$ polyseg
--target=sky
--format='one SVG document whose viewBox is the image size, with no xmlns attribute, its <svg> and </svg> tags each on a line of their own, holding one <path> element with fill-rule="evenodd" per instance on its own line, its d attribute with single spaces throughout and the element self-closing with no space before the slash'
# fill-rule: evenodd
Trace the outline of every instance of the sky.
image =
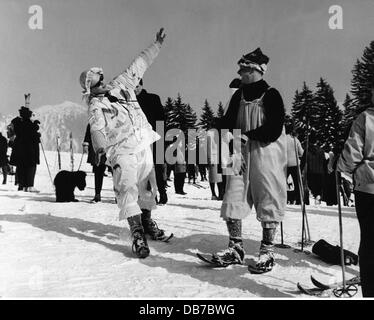
<svg viewBox="0 0 374 320">
<path fill-rule="evenodd" d="M 24 93 L 31 92 L 31 109 L 44 105 L 58 104 L 66 100 L 83 104 L 78 79 L 82 71 L 93 66 L 102 66 L 107 81 L 125 69 L 137 55 L 153 41 L 159 28 L 165 27 L 166 38 L 159 55 L 144 76 L 144 86 L 147 91 L 159 94 L 163 103 L 168 96 L 175 98 L 179 92 L 184 102 L 188 103 L 199 113 L 206 98 L 215 111 L 219 101 L 226 102 L 230 92 L 228 86 L 232 79 L 237 76 L 237 61 L 243 55 L 259 47 L 271 58 L 265 80 L 281 92 L 287 111 L 291 106 L 295 90 L 301 88 L 304 80 L 313 90 L 321 76 L 334 87 L 336 100 L 342 102 L 350 88 L 351 71 L 357 58 L 361 57 L 364 49 L 374 38 L 374 0 L 159 0 L 0 0 L 0 114 L 15 114 L 24 101 Z M 43 30 L 33 30 L 29 28 L 29 8 L 33 5 L 39 5 L 43 11 Z M 337 4 L 343 9 L 343 29 L 333 30 L 329 28 L 329 7 Z"/>
</svg>

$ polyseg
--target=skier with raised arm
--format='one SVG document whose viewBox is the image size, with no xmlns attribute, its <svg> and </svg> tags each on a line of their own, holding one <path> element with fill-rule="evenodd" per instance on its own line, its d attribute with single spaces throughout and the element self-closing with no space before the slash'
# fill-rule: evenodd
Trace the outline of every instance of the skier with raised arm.
<svg viewBox="0 0 374 320">
<path fill-rule="evenodd" d="M 103 82 L 104 78 L 102 69 L 97 67 L 84 71 L 80 76 L 80 84 L 84 90 L 83 95 L 88 107 L 89 120 L 92 142 L 96 155 L 96 164 L 105 162 L 113 168 L 113 182 L 117 203 L 120 210 L 119 215 L 120 220 L 127 219 L 133 241 L 132 248 L 137 257 L 144 258 L 148 256 L 150 252 L 145 234 L 149 235 L 153 240 L 168 241 L 172 235 L 166 236 L 164 231 L 158 228 L 156 223 L 151 217 L 151 210 L 156 208 L 155 198 L 157 189 L 153 165 L 152 153 L 150 145 L 159 139 L 159 135 L 153 130 L 139 105 L 134 91 L 147 69 L 152 63 L 158 54 L 165 37 L 164 30 L 160 29 L 156 36 L 156 40 L 147 48 L 131 63 L 127 69 L 107 84 Z"/>
</svg>

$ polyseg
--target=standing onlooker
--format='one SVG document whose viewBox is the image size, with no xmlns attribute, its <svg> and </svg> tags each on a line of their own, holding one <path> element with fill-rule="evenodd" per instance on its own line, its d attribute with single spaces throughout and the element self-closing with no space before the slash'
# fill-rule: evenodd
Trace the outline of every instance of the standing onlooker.
<svg viewBox="0 0 374 320">
<path fill-rule="evenodd" d="M 293 130 L 292 125 L 286 126 L 287 150 L 287 178 L 290 174 L 293 180 L 294 190 L 292 191 L 287 191 L 287 201 L 291 204 L 295 204 L 297 205 L 301 203 L 300 198 L 300 190 L 298 174 L 298 164 L 300 164 L 300 159 L 304 152 L 300 142 L 297 137 L 292 134 Z"/>
<path fill-rule="evenodd" d="M 196 165 L 192 163 L 188 163 L 187 165 L 188 181 L 189 185 L 191 183 L 191 179 L 193 184 L 196 184 Z"/>
<path fill-rule="evenodd" d="M 206 172 L 206 165 L 204 164 L 199 164 L 198 166 L 198 170 L 200 174 L 200 181 L 207 181 Z"/>
<path fill-rule="evenodd" d="M 358 116 L 352 125 L 349 136 L 346 142 L 342 153 L 338 161 L 337 168 L 338 171 L 353 174 L 355 201 L 355 205 L 361 233 L 359 252 L 359 257 L 360 273 L 363 297 L 374 297 L 374 243 L 372 235 L 374 228 L 374 83 L 371 90 L 371 97 L 372 105 Z"/>
<path fill-rule="evenodd" d="M 187 170 L 188 182 L 190 185 L 191 181 L 191 179 L 193 184 L 196 184 L 197 171 L 196 160 L 195 158 L 194 160 L 192 154 L 193 156 L 194 153 L 196 158 L 197 144 L 195 143 L 189 143 L 187 147 Z"/>
<path fill-rule="evenodd" d="M 203 142 L 201 142 L 201 138 L 198 137 L 196 143 L 196 162 L 198 170 L 198 171 L 200 174 L 200 182 L 207 181 L 206 172 L 207 166 L 205 162 L 207 160 L 203 159 L 200 159 L 200 157 L 201 149 L 200 151 L 201 146 L 199 145 Z M 204 148 L 203 150 L 203 154 L 205 152 Z"/>
<path fill-rule="evenodd" d="M 32 121 L 31 119 L 32 113 L 30 109 L 23 106 L 19 110 L 19 117 L 15 118 L 11 121 L 11 126 L 14 133 L 15 137 L 12 147 L 12 151 L 10 160 L 10 164 L 14 165 L 17 167 L 18 189 L 19 191 L 40 192 L 34 188 L 34 180 L 36 172 L 36 167 L 39 163 L 39 151 L 40 133 L 38 132 L 39 128 L 39 120 Z"/>
<path fill-rule="evenodd" d="M 222 173 L 218 172 L 219 166 L 219 148 L 218 144 L 219 142 L 219 138 L 215 133 L 219 132 L 215 130 L 209 130 L 207 133 L 207 149 L 208 171 L 208 175 L 209 183 L 211 191 L 211 200 L 223 200 L 223 186 Z M 216 183 L 218 190 L 218 197 L 215 190 L 215 189 Z"/>
<path fill-rule="evenodd" d="M 89 163 L 92 165 L 94 176 L 95 191 L 95 195 L 93 199 L 92 198 L 91 203 L 96 203 L 101 201 L 101 194 L 103 182 L 104 174 L 106 169 L 106 165 L 105 162 L 98 165 L 96 163 L 95 159 L 96 159 L 94 150 L 92 144 L 90 128 L 90 124 L 88 124 L 86 128 L 86 130 L 83 144 L 84 150 L 88 155 L 87 159 L 87 163 Z"/>
<path fill-rule="evenodd" d="M 184 190 L 184 186 L 186 175 L 186 163 L 184 154 L 181 149 L 182 148 L 182 144 L 180 141 L 176 150 L 176 161 L 174 169 L 174 185 L 176 194 L 186 195 L 187 194 Z"/>
<path fill-rule="evenodd" d="M 3 177 L 3 181 L 2 184 L 6 184 L 7 183 L 8 165 L 7 151 L 8 145 L 7 139 L 3 136 L 1 132 L 0 133 L 0 167 L 2 170 Z"/>
<path fill-rule="evenodd" d="M 310 190 L 315 200 L 316 205 L 320 204 L 323 193 L 323 188 L 326 172 L 326 167 L 325 162 L 326 160 L 324 151 L 316 144 L 316 137 L 314 132 L 312 132 L 309 137 L 309 141 L 308 152 L 305 152 L 301 160 L 301 170 L 303 171 L 306 164 L 307 166 L 306 170 L 307 174 L 307 183 Z M 303 191 L 306 192 L 306 190 Z"/>
<path fill-rule="evenodd" d="M 143 88 L 143 79 L 141 79 L 139 83 L 134 90 L 139 104 L 153 130 L 157 132 L 156 123 L 157 121 L 161 121 L 165 124 L 165 114 L 164 109 L 159 96 L 155 94 L 149 93 Z M 159 194 L 158 204 L 166 204 L 168 200 L 166 190 L 166 163 L 157 163 L 156 153 L 157 151 L 156 143 L 153 143 L 153 159 L 155 171 L 157 186 Z M 166 150 L 162 150 L 163 153 Z"/>
</svg>

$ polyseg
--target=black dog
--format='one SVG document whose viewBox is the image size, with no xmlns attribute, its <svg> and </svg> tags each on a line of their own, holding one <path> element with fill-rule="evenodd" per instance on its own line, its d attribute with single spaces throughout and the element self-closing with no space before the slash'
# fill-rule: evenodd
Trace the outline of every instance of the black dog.
<svg viewBox="0 0 374 320">
<path fill-rule="evenodd" d="M 86 186 L 86 173 L 82 171 L 67 171 L 63 170 L 58 173 L 55 178 L 54 181 L 56 197 L 56 202 L 79 202 L 75 199 L 74 192 L 75 187 L 78 187 L 79 190 L 84 190 Z"/>
</svg>

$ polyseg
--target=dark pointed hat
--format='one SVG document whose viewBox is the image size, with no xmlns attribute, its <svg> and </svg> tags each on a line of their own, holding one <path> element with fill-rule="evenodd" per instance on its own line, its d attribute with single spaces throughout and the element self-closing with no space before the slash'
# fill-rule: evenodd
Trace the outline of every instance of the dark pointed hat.
<svg viewBox="0 0 374 320">
<path fill-rule="evenodd" d="M 267 65 L 269 61 L 269 57 L 264 54 L 260 48 L 257 48 L 257 49 L 247 54 L 242 56 L 242 57 L 238 62 L 240 68 L 254 68 L 256 69 L 263 74 L 265 73 L 267 69 Z"/>
</svg>

